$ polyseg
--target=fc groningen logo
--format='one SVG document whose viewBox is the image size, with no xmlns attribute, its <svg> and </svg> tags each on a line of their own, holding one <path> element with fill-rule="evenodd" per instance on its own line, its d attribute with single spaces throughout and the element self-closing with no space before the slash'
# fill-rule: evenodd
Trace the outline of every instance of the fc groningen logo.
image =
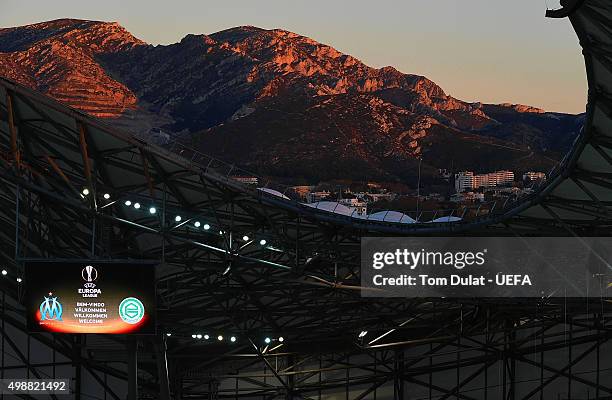
<svg viewBox="0 0 612 400">
<path fill-rule="evenodd" d="M 132 297 L 129 297 L 122 300 L 119 306 L 119 314 L 121 319 L 125 322 L 129 324 L 135 324 L 141 321 L 144 316 L 145 309 L 142 302 L 136 298 Z"/>
</svg>

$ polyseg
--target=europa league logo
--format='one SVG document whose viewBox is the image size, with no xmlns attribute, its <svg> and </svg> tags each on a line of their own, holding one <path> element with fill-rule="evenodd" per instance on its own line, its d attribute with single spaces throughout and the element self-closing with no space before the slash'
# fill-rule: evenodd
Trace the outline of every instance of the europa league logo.
<svg viewBox="0 0 612 400">
<path fill-rule="evenodd" d="M 97 271 L 93 266 L 89 265 L 87 265 L 82 271 L 82 278 L 87 282 L 92 282 L 96 280 L 98 276 L 98 272 Z"/>
</svg>

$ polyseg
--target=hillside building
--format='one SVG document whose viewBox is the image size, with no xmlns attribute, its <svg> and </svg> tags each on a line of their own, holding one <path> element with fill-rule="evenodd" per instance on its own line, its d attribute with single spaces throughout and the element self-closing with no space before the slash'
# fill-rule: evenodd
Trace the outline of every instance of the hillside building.
<svg viewBox="0 0 612 400">
<path fill-rule="evenodd" d="M 509 185 L 514 181 L 514 174 L 512 171 L 503 170 L 485 174 L 475 174 L 471 171 L 464 171 L 455 175 L 455 189 L 457 193 L 460 193 L 480 188 L 486 188 Z"/>
</svg>

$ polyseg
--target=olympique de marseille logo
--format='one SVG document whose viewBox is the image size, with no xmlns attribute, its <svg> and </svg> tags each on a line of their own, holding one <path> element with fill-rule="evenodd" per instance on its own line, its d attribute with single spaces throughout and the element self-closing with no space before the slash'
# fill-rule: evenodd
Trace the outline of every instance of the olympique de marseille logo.
<svg viewBox="0 0 612 400">
<path fill-rule="evenodd" d="M 57 300 L 57 296 L 55 297 L 51 297 L 53 293 L 49 293 L 49 297 L 44 296 L 44 301 L 40 305 L 39 309 L 41 314 L 41 320 L 51 320 L 62 321 L 62 317 L 63 309 L 61 303 Z"/>
</svg>

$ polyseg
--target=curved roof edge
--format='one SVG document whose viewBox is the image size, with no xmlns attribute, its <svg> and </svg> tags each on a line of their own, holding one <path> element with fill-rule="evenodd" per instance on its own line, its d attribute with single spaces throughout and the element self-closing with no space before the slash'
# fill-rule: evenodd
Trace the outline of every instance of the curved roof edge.
<svg viewBox="0 0 612 400">
<path fill-rule="evenodd" d="M 460 216 L 452 215 L 428 223 L 418 222 L 411 224 L 354 217 L 330 212 L 304 205 L 296 201 L 288 199 L 281 193 L 250 187 L 209 169 L 202 165 L 198 165 L 168 150 L 146 142 L 139 138 L 117 130 L 90 116 L 4 78 L 0 78 L 1 85 L 32 98 L 88 124 L 95 126 L 118 139 L 122 140 L 179 163 L 210 178 L 256 198 L 265 203 L 302 215 L 322 221 L 345 225 L 351 225 L 358 229 L 400 234 L 460 232 L 471 229 L 504 222 L 544 202 L 550 194 L 569 178 L 591 137 L 594 111 L 596 107 L 594 94 L 601 85 L 593 71 L 593 56 L 590 51 L 585 51 L 589 89 L 589 99 L 584 129 L 570 152 L 565 158 L 557 174 L 533 194 L 517 203 L 501 208 L 494 213 L 471 220 L 456 221 Z M 586 33 L 585 21 L 590 17 L 580 15 L 585 7 L 578 9 L 586 0 L 577 0 L 567 7 L 574 7 L 570 19 L 580 39 L 581 45 L 587 49 L 590 34 Z M 598 5 L 611 13 L 605 17 L 612 20 L 612 11 L 609 6 Z M 591 3 L 598 4 L 604 0 L 587 0 L 587 5 Z M 452 224 L 449 217 L 454 217 Z M 612 38 L 605 41 L 612 42 Z"/>
<path fill-rule="evenodd" d="M 562 8 L 553 10 L 547 10 L 545 16 L 549 18 L 565 18 L 570 16 L 574 12 L 583 4 L 585 0 L 562 0 L 561 2 Z"/>
</svg>

